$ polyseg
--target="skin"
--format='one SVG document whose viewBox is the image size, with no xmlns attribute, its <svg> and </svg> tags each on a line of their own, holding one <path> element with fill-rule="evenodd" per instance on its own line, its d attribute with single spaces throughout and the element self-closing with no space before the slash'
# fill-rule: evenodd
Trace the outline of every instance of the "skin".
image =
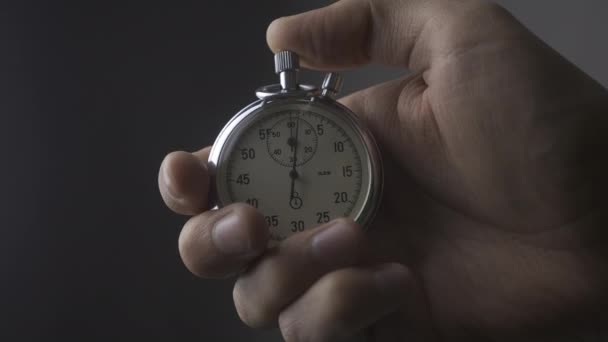
<svg viewBox="0 0 608 342">
<path fill-rule="evenodd" d="M 178 213 L 192 215 L 178 241 L 184 263 L 194 274 L 206 278 L 237 276 L 234 292 L 235 306 L 244 323 L 256 328 L 278 325 L 286 341 L 330 341 L 362 333 L 369 341 L 429 341 L 462 340 L 503 341 L 576 340 L 606 335 L 606 290 L 608 286 L 607 227 L 608 209 L 605 201 L 607 165 L 603 133 L 608 127 L 608 92 L 533 35 L 502 8 L 492 3 L 470 0 L 342 0 L 324 8 L 274 21 L 267 30 L 270 49 L 295 51 L 307 67 L 322 70 L 353 68 L 372 62 L 408 68 L 412 74 L 351 95 L 340 101 L 362 117 L 380 142 L 386 170 L 386 188 L 380 213 L 367 232 L 344 218 L 293 236 L 274 249 L 266 249 L 268 233 L 260 212 L 240 203 L 215 211 L 208 211 L 209 180 L 206 165 L 208 148 L 195 153 L 173 152 L 164 159 L 159 176 L 160 191 L 168 206 Z M 216 223 L 228 217 L 228 234 L 217 234 Z"/>
</svg>

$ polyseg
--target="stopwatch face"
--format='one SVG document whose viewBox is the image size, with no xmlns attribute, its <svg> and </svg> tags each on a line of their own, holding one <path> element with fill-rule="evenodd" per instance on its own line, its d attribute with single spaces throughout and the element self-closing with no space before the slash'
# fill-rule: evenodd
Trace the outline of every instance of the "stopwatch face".
<svg viewBox="0 0 608 342">
<path fill-rule="evenodd" d="M 304 100 L 291 100 L 286 103 L 262 104 L 246 109 L 230 121 L 214 145 L 210 158 L 210 165 L 214 168 L 217 199 L 220 205 L 238 202 L 244 202 L 258 209 L 264 216 L 269 227 L 272 240 L 282 240 L 293 234 L 319 225 L 339 217 L 351 217 L 362 224 L 372 215 L 378 200 L 378 186 L 379 168 L 375 146 L 350 113 L 346 113 L 340 107 Z"/>
</svg>

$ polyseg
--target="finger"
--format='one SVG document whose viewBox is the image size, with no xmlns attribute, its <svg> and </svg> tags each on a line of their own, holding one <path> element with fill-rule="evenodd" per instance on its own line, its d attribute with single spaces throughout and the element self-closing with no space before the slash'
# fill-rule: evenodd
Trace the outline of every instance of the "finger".
<svg viewBox="0 0 608 342">
<path fill-rule="evenodd" d="M 357 92 L 339 100 L 344 105 L 357 114 L 371 131 L 387 155 L 394 156 L 399 163 L 407 163 L 406 167 L 416 170 L 421 168 L 421 165 L 439 165 L 434 161 L 442 156 L 442 138 L 430 106 L 430 102 L 425 100 L 424 94 L 427 89 L 427 85 L 420 74 L 412 74 L 404 77 L 379 84 Z"/>
<path fill-rule="evenodd" d="M 166 156 L 161 165 L 158 180 L 160 193 L 167 206 L 174 211 L 181 214 L 190 215 L 198 214 L 206 209 L 208 204 L 209 180 L 209 176 L 207 168 L 207 162 L 210 146 L 194 153 L 190 153 L 181 151 L 171 153 Z"/>
<path fill-rule="evenodd" d="M 207 164 L 209 157 L 210 152 L 212 147 L 210 146 L 208 146 L 204 148 L 194 152 L 192 154 L 198 158 L 204 165 L 208 165 Z"/>
<path fill-rule="evenodd" d="M 399 264 L 386 264 L 376 268 L 347 268 L 326 275 L 317 282 L 301 297 L 280 314 L 279 325 L 284 338 L 287 342 L 294 341 L 313 341 L 317 342 L 332 341 L 354 336 L 363 330 L 389 314 L 395 312 L 408 303 L 412 294 L 413 278 L 407 268 Z"/>
<path fill-rule="evenodd" d="M 253 260 L 265 251 L 269 237 L 269 231 L 263 216 L 254 208 L 242 203 L 236 203 L 218 210 L 208 211 L 192 218 L 186 223 L 179 237 L 179 249 L 183 262 L 190 271 L 199 277 L 214 278 L 232 275 L 242 270 Z"/>
<path fill-rule="evenodd" d="M 424 24 L 429 18 L 428 3 L 416 0 L 405 1 L 383 0 L 372 2 L 368 0 L 341 0 L 329 6 L 293 16 L 276 19 L 269 27 L 267 33 L 267 41 L 272 51 L 291 50 L 299 54 L 303 64 L 316 68 L 326 69 L 347 68 L 365 64 L 371 61 L 396 65 L 405 65 Z"/>
<path fill-rule="evenodd" d="M 352 266 L 360 260 L 364 252 L 364 233 L 360 227 L 350 219 L 337 219 L 324 226 L 294 235 L 280 244 L 273 252 L 268 254 L 246 273 L 238 279 L 233 292 L 235 304 L 238 314 L 245 323 L 252 327 L 262 327 L 275 325 L 280 311 L 287 305 L 294 300 L 319 278 L 326 273 L 342 267 Z"/>
<path fill-rule="evenodd" d="M 445 46 L 462 46 L 488 36 L 502 22 L 512 20 L 505 10 L 490 2 L 475 0 L 454 1 L 420 0 L 399 1 L 395 0 L 341 0 L 329 6 L 293 16 L 280 18 L 271 23 L 267 32 L 268 45 L 273 51 L 290 50 L 299 54 L 304 65 L 319 69 L 338 69 L 352 67 L 372 62 L 391 65 L 406 66 L 415 71 L 428 68 L 431 58 L 438 53 L 442 53 Z"/>
<path fill-rule="evenodd" d="M 421 109 L 422 101 L 422 94 L 427 87 L 419 75 L 409 75 L 398 79 L 388 81 L 351 94 L 338 101 L 344 105 L 355 113 L 372 131 L 377 138 L 381 139 L 383 144 L 400 143 L 401 139 L 401 133 L 410 127 L 403 127 L 400 120 L 412 121 L 398 115 L 403 114 L 407 114 L 409 119 L 413 119 L 410 114 L 413 110 L 410 108 Z"/>
</svg>

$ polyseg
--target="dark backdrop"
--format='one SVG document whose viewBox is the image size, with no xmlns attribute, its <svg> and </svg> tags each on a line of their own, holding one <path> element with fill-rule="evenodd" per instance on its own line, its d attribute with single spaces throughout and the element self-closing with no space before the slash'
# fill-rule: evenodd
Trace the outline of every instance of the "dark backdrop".
<svg viewBox="0 0 608 342">
<path fill-rule="evenodd" d="M 254 99 L 253 89 L 273 81 L 272 56 L 265 44 L 265 28 L 273 18 L 315 7 L 328 1 L 154 1 L 93 1 L 67 2 L 54 1 L 4 1 L 0 3 L 0 205 L 0 341 L 58 340 L 119 340 L 123 339 L 189 341 L 266 341 L 278 339 L 276 332 L 252 332 L 240 323 L 231 303 L 231 281 L 199 281 L 185 270 L 177 253 L 177 237 L 184 219 L 164 209 L 156 188 L 157 169 L 164 155 L 175 149 L 192 150 L 211 143 L 224 122 L 236 111 Z M 547 41 L 604 84 L 608 84 L 606 3 L 602 1 L 504 1 L 505 5 Z M 346 74 L 347 92 L 393 76 L 395 69 L 372 67 Z"/>
</svg>

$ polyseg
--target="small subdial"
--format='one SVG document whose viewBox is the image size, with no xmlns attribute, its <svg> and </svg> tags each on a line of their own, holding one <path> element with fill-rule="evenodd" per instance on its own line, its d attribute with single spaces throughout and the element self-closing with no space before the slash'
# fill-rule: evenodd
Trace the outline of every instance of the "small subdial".
<svg viewBox="0 0 608 342">
<path fill-rule="evenodd" d="M 294 115 L 280 120 L 267 132 L 267 150 L 271 157 L 279 164 L 288 167 L 300 166 L 308 162 L 314 155 L 317 149 L 318 139 L 316 131 L 310 123 L 298 116 Z"/>
</svg>

